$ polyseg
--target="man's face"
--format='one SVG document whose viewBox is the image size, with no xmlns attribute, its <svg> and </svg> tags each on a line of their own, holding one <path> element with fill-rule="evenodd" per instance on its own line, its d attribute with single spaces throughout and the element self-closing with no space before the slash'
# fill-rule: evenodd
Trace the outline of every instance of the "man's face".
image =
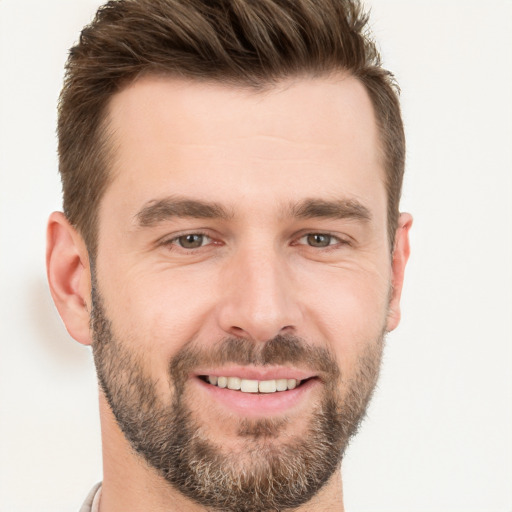
<svg viewBox="0 0 512 512">
<path fill-rule="evenodd" d="M 199 502 L 227 510 L 260 510 L 301 505 L 320 489 L 338 467 L 343 450 L 362 417 L 377 378 L 384 332 L 395 327 L 396 317 L 389 314 L 392 281 L 390 249 L 387 234 L 385 179 L 372 106 L 363 86 L 353 78 L 296 80 L 263 93 L 154 77 L 141 79 L 114 97 L 109 109 L 113 148 L 112 181 L 101 202 L 93 297 L 94 352 L 100 380 L 121 429 L 136 450 L 174 486 Z M 239 502 L 225 497 L 239 493 Z"/>
</svg>

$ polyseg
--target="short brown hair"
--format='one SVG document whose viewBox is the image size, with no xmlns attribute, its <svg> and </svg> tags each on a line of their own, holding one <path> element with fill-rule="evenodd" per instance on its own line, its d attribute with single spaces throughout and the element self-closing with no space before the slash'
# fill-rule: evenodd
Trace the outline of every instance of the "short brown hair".
<svg viewBox="0 0 512 512">
<path fill-rule="evenodd" d="M 321 76 L 340 71 L 352 74 L 364 84 L 372 101 L 380 133 L 386 177 L 389 239 L 393 241 L 399 213 L 399 205 L 405 157 L 405 141 L 398 97 L 398 89 L 391 74 L 382 68 L 379 54 L 367 31 L 368 17 L 357 0 L 111 0 L 98 10 L 92 23 L 83 29 L 78 43 L 70 51 L 59 106 L 59 166 L 63 187 L 63 205 L 66 216 L 82 235 L 92 256 L 97 252 L 96 227 L 100 200 L 109 183 L 107 106 L 111 97 L 138 77 L 147 74 L 163 74 L 195 80 L 225 83 L 230 85 L 259 88 L 268 87 L 287 77 L 306 75 Z"/>
</svg>

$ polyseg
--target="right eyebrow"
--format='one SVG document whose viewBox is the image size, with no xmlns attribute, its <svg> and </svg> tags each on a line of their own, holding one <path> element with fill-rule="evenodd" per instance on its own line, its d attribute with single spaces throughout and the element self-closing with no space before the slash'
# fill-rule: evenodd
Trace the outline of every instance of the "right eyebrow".
<svg viewBox="0 0 512 512">
<path fill-rule="evenodd" d="M 217 203 L 185 198 L 175 197 L 171 196 L 156 200 L 152 200 L 145 204 L 141 210 L 135 216 L 140 227 L 150 227 L 176 217 L 181 218 L 216 219 L 228 219 L 233 216 L 222 206 Z"/>
</svg>

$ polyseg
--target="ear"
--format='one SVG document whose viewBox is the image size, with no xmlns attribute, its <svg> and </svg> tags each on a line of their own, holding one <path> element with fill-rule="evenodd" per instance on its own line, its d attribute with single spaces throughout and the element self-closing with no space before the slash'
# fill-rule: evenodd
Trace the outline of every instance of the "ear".
<svg viewBox="0 0 512 512">
<path fill-rule="evenodd" d="M 79 342 L 86 345 L 90 345 L 92 341 L 89 327 L 90 319 L 90 307 L 91 279 L 88 252 L 83 239 L 61 212 L 53 212 L 49 219 L 47 231 L 47 250 L 46 255 L 47 275 L 52 296 L 59 313 L 70 335 Z"/>
<path fill-rule="evenodd" d="M 411 215 L 407 213 L 401 213 L 399 217 L 398 226 L 395 236 L 395 241 L 392 259 L 392 287 L 387 322 L 387 332 L 392 331 L 399 325 L 401 313 L 400 310 L 400 301 L 404 278 L 405 267 L 409 257 L 410 252 L 409 235 L 409 231 L 412 225 L 413 220 Z"/>
</svg>

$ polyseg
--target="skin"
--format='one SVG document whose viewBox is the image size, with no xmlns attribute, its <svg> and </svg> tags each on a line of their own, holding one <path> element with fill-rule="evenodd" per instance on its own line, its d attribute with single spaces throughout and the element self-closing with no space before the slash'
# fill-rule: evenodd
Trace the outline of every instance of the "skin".
<svg viewBox="0 0 512 512">
<path fill-rule="evenodd" d="M 100 203 L 96 275 L 105 306 L 117 335 L 131 352 L 143 355 L 145 369 L 153 377 L 162 399 L 169 399 L 167 362 L 189 342 L 210 348 L 226 336 L 246 338 L 259 345 L 279 334 L 292 334 L 331 351 L 345 379 L 353 375 L 357 360 L 369 343 L 397 327 L 404 270 L 409 254 L 408 232 L 413 219 L 407 213 L 400 216 L 393 251 L 390 247 L 387 232 L 385 178 L 373 108 L 364 87 L 354 78 L 342 75 L 332 78 L 296 79 L 264 92 L 145 76 L 113 97 L 108 110 L 115 148 L 113 179 Z M 100 392 L 104 471 L 101 512 L 148 510 L 195 511 L 204 510 L 175 491 L 131 450 Z M 90 321 L 91 273 L 87 251 L 81 237 L 58 211 L 50 217 L 48 232 L 48 274 L 52 295 L 70 334 L 82 344 L 91 344 Z M 236 426 L 245 414 L 209 397 L 191 376 L 186 385 L 194 415 L 207 429 L 209 438 L 228 451 L 244 456 Z M 229 214 L 224 217 L 203 218 L 170 216 L 141 223 L 141 212 L 155 201 L 184 199 L 218 204 Z M 251 412 L 254 418 L 288 418 L 282 436 L 301 436 L 323 383 L 317 381 L 292 407 L 271 412 Z M 310 199 L 361 206 L 368 218 L 353 215 L 339 218 L 297 216 L 292 207 Z M 342 510 L 341 469 L 309 503 L 297 510 L 319 511 Z M 200 248 L 181 248 L 177 237 L 195 233 L 206 235 Z M 313 247 L 307 234 L 331 235 L 328 247 Z"/>
</svg>

